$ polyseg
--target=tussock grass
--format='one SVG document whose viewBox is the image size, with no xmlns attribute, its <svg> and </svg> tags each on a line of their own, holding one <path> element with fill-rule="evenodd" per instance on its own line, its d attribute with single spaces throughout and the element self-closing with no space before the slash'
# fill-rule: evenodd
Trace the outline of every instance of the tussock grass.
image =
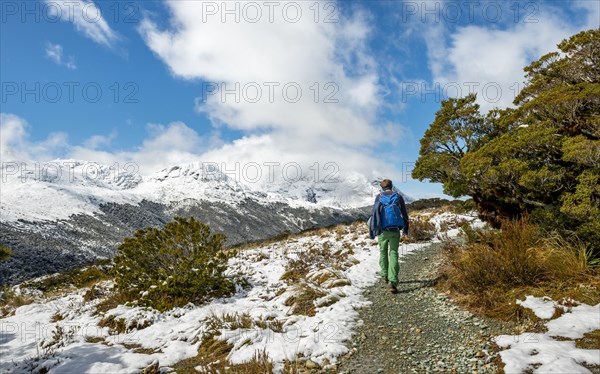
<svg viewBox="0 0 600 374">
<path fill-rule="evenodd" d="M 228 357 L 233 348 L 232 344 L 218 338 L 221 334 L 220 330 L 226 328 L 251 328 L 254 324 L 251 318 L 248 314 L 239 314 L 236 313 L 219 316 L 213 314 L 206 319 L 208 331 L 202 336 L 198 350 L 198 354 L 195 356 L 176 363 L 173 367 L 176 373 L 195 373 L 199 372 L 214 373 L 239 373 L 244 374 L 273 373 L 273 363 L 266 352 L 266 350 L 257 350 L 252 360 L 241 364 L 232 364 L 228 361 Z"/>
<path fill-rule="evenodd" d="M 442 270 L 443 280 L 440 284 L 442 288 L 450 292 L 461 302 L 477 313 L 507 320 L 536 320 L 532 313 L 516 304 L 515 299 L 523 299 L 525 295 L 548 296 L 555 300 L 567 300 L 574 299 L 584 303 L 595 304 L 600 302 L 600 270 L 590 264 L 590 253 L 584 244 L 575 238 L 565 239 L 553 233 L 547 233 L 525 219 L 514 221 L 504 221 L 500 230 L 465 229 L 466 244 L 462 245 L 451 243 L 445 245 L 444 250 L 446 265 Z"/>
<path fill-rule="evenodd" d="M 125 319 L 121 318 L 117 318 L 113 315 L 110 315 L 101 319 L 98 323 L 98 327 L 108 327 L 111 334 L 122 334 L 128 331 L 128 327 L 127 327 Z"/>
<path fill-rule="evenodd" d="M 15 310 L 21 306 L 30 304 L 34 302 L 34 298 L 31 296 L 18 293 L 12 287 L 6 286 L 0 291 L 0 318 L 4 318 L 14 313 Z"/>
<path fill-rule="evenodd" d="M 313 245 L 296 258 L 290 259 L 286 265 L 285 272 L 280 279 L 289 284 L 294 284 L 304 279 L 311 270 L 325 268 L 342 269 L 346 267 L 350 257 L 349 256 L 353 253 L 352 249 L 343 248 L 338 250 L 332 251 L 333 244 L 328 241 L 324 241 L 320 248 Z"/>
<path fill-rule="evenodd" d="M 426 241 L 430 240 L 434 238 L 436 234 L 435 225 L 427 220 L 418 218 L 410 219 L 409 234 L 409 239 L 413 242 L 417 242 Z"/>
<path fill-rule="evenodd" d="M 0 245 L 0 262 L 7 260 L 14 255 L 13 251 L 8 248 L 8 247 Z"/>
<path fill-rule="evenodd" d="M 126 305 L 131 304 L 130 300 L 134 299 L 136 295 L 131 292 L 125 292 L 113 291 L 104 299 L 97 304 L 95 314 L 104 313 L 111 309 L 115 308 L 120 305 Z"/>
<path fill-rule="evenodd" d="M 577 348 L 588 349 L 597 349 L 600 344 L 600 330 L 596 330 L 586 333 L 585 333 L 583 337 L 575 340 L 575 345 Z"/>
<path fill-rule="evenodd" d="M 293 293 L 285 300 L 284 305 L 290 307 L 288 314 L 312 316 L 316 315 L 316 305 L 315 301 L 327 295 L 325 292 L 314 286 L 304 282 L 297 285 L 293 286 Z"/>
</svg>

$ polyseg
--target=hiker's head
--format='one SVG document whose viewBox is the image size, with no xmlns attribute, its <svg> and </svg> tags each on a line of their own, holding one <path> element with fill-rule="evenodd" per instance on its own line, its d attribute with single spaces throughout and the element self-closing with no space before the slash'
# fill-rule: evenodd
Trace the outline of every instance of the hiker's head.
<svg viewBox="0 0 600 374">
<path fill-rule="evenodd" d="M 387 190 L 392 190 L 393 186 L 392 181 L 388 179 L 385 179 L 380 182 L 380 186 L 384 191 Z"/>
</svg>

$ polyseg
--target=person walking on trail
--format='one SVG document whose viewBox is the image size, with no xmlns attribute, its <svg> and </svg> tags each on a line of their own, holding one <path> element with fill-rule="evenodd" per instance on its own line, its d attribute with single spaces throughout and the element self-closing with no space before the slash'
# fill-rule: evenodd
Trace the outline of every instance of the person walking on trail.
<svg viewBox="0 0 600 374">
<path fill-rule="evenodd" d="M 409 221 L 404 199 L 400 194 L 394 191 L 392 181 L 388 179 L 383 179 L 380 184 L 382 192 L 376 196 L 369 224 L 370 239 L 374 239 L 377 235 L 380 251 L 380 270 L 379 274 L 387 285 L 388 290 L 393 293 L 397 293 L 398 275 L 399 268 L 398 257 L 398 251 L 401 235 L 403 238 L 408 236 Z"/>
</svg>

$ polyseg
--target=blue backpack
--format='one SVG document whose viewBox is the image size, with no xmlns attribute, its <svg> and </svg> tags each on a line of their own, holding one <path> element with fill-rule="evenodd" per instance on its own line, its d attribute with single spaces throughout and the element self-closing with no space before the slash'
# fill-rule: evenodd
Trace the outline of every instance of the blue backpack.
<svg viewBox="0 0 600 374">
<path fill-rule="evenodd" d="M 399 205 L 398 207 L 399 198 L 397 193 L 393 193 L 395 194 L 389 195 L 381 194 L 379 201 L 381 205 L 381 218 L 382 224 L 381 226 L 383 230 L 400 230 L 404 226 L 404 222 L 401 213 Z"/>
</svg>

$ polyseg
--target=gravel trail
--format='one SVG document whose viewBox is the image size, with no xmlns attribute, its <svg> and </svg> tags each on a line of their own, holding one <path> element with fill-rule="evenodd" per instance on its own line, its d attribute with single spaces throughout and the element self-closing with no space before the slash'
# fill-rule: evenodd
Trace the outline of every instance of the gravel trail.
<svg viewBox="0 0 600 374">
<path fill-rule="evenodd" d="M 341 359 L 337 367 L 337 373 L 421 373 L 434 372 L 457 373 L 495 373 L 499 370 L 495 363 L 496 355 L 490 351 L 490 337 L 511 332 L 511 328 L 506 324 L 495 321 L 485 321 L 459 308 L 446 297 L 431 287 L 436 283 L 437 271 L 442 261 L 439 244 L 434 244 L 408 254 L 400 259 L 399 293 L 394 295 L 387 290 L 385 284 L 381 282 L 366 290 L 366 296 L 373 304 L 359 312 L 363 324 L 357 328 L 355 337 L 349 345 L 350 352 Z"/>
</svg>

